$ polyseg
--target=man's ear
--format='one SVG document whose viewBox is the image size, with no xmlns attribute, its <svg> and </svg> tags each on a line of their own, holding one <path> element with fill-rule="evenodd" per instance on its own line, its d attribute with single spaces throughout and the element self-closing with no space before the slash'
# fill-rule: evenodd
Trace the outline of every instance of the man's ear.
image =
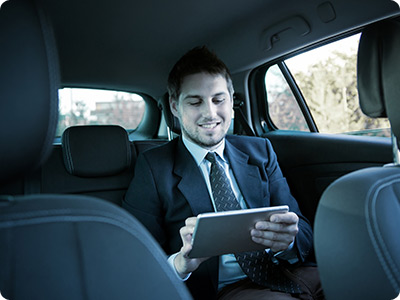
<svg viewBox="0 0 400 300">
<path fill-rule="evenodd" d="M 178 100 L 174 100 L 171 96 L 169 99 L 169 101 L 170 109 L 172 113 L 175 117 L 178 117 L 178 109 L 177 111 Z"/>
</svg>

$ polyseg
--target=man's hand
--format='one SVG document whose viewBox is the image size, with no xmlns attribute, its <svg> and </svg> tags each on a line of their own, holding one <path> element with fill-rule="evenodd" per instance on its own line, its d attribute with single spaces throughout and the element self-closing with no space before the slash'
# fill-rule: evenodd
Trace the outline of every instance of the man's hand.
<svg viewBox="0 0 400 300">
<path fill-rule="evenodd" d="M 260 221 L 255 224 L 255 229 L 252 229 L 251 232 L 252 240 L 257 243 L 264 245 L 266 248 L 270 248 L 274 252 L 285 251 L 294 240 L 298 232 L 298 223 L 299 219 L 297 215 L 291 211 L 287 213 L 277 214 L 273 214 L 270 219 L 270 221 Z"/>
<path fill-rule="evenodd" d="M 200 264 L 209 258 L 200 258 L 192 259 L 188 257 L 189 254 L 192 249 L 191 241 L 193 233 L 197 218 L 196 217 L 192 217 L 185 220 L 185 226 L 180 229 L 180 234 L 183 244 L 183 245 L 178 254 L 175 258 L 174 263 L 175 268 L 182 278 L 184 278 L 190 273 L 196 270 Z"/>
</svg>

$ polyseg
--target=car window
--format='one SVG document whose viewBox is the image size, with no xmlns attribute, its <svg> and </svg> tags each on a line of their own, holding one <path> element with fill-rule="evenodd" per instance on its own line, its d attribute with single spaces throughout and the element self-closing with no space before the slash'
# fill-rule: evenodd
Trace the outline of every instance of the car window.
<svg viewBox="0 0 400 300">
<path fill-rule="evenodd" d="M 269 116 L 277 129 L 310 131 L 305 120 L 304 113 L 300 110 L 298 102 L 293 93 L 292 89 L 298 87 L 298 94 L 303 96 L 307 108 L 313 123 L 319 132 L 326 133 L 342 133 L 359 135 L 390 136 L 389 121 L 385 118 L 375 119 L 365 116 L 360 109 L 358 100 L 356 67 L 357 61 L 357 52 L 360 35 L 358 34 L 301 54 L 289 59 L 285 60 L 283 66 L 287 67 L 287 72 L 277 65 L 273 65 L 267 70 L 265 78 L 265 85 L 267 93 Z M 291 89 L 286 78 L 293 78 L 295 83 Z"/>
<path fill-rule="evenodd" d="M 64 130 L 70 126 L 81 125 L 119 125 L 128 130 L 133 130 L 137 128 L 143 117 L 145 109 L 145 101 L 139 94 L 116 91 L 91 89 L 69 88 L 64 88 L 59 90 L 59 116 L 57 132 L 57 136 L 61 136 Z"/>
<path fill-rule="evenodd" d="M 309 131 L 309 128 L 303 115 L 300 109 L 296 99 L 278 65 L 273 65 L 268 70 L 265 77 L 265 83 L 267 94 L 269 115 L 277 128 L 289 130 Z"/>
</svg>

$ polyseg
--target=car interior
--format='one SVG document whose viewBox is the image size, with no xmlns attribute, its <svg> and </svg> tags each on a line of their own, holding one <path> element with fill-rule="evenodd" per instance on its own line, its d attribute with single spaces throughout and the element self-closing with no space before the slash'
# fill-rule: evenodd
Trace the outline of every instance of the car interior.
<svg viewBox="0 0 400 300">
<path fill-rule="evenodd" d="M 393 291 L 398 290 L 397 263 L 399 259 L 399 247 L 396 242 L 399 210 L 398 194 L 399 182 L 398 156 L 396 155 L 393 163 L 378 167 L 366 168 L 353 172 L 342 177 L 329 186 L 320 199 L 315 224 L 314 239 L 319 266 L 319 270 L 323 276 L 324 291 L 335 300 L 345 294 L 352 299 L 394 299 Z M 396 20 L 385 20 L 365 30 L 360 42 L 358 58 L 358 84 L 360 100 L 364 113 L 374 118 L 384 116 L 389 118 L 394 136 L 398 137 L 399 109 L 397 102 L 399 90 L 395 85 L 386 83 L 399 76 L 399 62 L 397 58 L 400 42 L 400 23 Z M 394 138 L 394 153 L 398 154 L 398 141 Z M 334 245 L 352 245 L 344 249 Z M 362 286 L 365 282 L 369 283 L 368 290 Z M 364 272 L 367 266 L 369 272 Z"/>
<path fill-rule="evenodd" d="M 0 201 L 1 213 L 0 229 L 1 293 L 7 299 L 118 299 L 147 298 L 190 299 L 190 295 L 182 282 L 175 280 L 175 275 L 166 261 L 166 256 L 145 228 L 128 213 L 116 206 L 104 201 L 83 195 L 58 194 L 45 194 L 33 191 L 19 196 L 2 196 Z M 6 47 L 2 47 L 2 54 L 8 59 L 7 64 L 2 64 L 2 80 L 6 79 L 8 85 L 2 85 L 1 99 L 11 99 L 15 105 L 2 105 L 2 125 L 6 126 L 13 121 L 17 124 L 6 131 L 2 130 L 2 137 L 7 140 L 7 147 L 2 147 L 1 155 L 2 159 L 1 178 L 2 186 L 13 174 L 22 173 L 43 160 L 51 152 L 57 119 L 58 63 L 51 29 L 41 9 L 30 1 L 15 1 L 1 13 L 1 40 L 7 42 Z M 105 176 L 124 171 L 131 162 L 127 133 L 107 127 L 103 134 L 112 136 L 112 142 L 118 150 L 115 161 L 99 169 L 71 157 L 82 139 L 79 134 L 67 133 L 65 137 L 65 160 L 71 173 L 77 176 Z M 30 138 L 29 144 L 25 146 L 21 139 L 28 130 Z M 14 90 L 15 85 L 24 85 L 23 89 Z M 23 119 L 23 123 L 18 123 L 18 116 Z M 39 100 L 32 104 L 32 97 Z M 6 71 L 10 76 L 3 78 Z M 7 139 L 6 133 L 13 137 Z"/>
<path fill-rule="evenodd" d="M 400 246 L 396 233 L 399 223 L 399 192 L 400 86 L 400 4 L 390 0 L 241 0 L 199 1 L 121 0 L 105 1 L 83 0 L 10 0 L 1 2 L 0 21 L 0 291 L 5 299 L 195 299 L 166 262 L 167 256 L 151 235 L 133 216 L 120 207 L 134 174 L 135 162 L 140 153 L 163 144 L 180 135 L 179 121 L 170 112 L 166 83 L 170 69 L 185 52 L 197 46 L 205 45 L 216 53 L 230 69 L 235 90 L 233 121 L 229 134 L 257 136 L 271 141 L 292 193 L 314 230 L 315 257 L 326 299 L 394 299 L 400 292 Z M 123 108 L 110 110 L 108 100 L 92 98 L 86 103 L 80 89 L 115 91 L 115 102 Z M 315 52 L 341 42 L 328 58 Z M 117 114 L 130 121 L 132 116 L 141 115 L 127 125 L 112 120 Z"/>
</svg>

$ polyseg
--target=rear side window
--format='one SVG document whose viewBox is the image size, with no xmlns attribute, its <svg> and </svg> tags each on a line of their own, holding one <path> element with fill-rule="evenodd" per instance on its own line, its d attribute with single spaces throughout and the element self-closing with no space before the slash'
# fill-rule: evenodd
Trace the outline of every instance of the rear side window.
<svg viewBox="0 0 400 300">
<path fill-rule="evenodd" d="M 267 94 L 269 115 L 276 127 L 287 130 L 310 131 L 303 114 L 299 107 L 296 99 L 278 65 L 273 65 L 268 70 L 265 77 L 265 83 Z"/>
<path fill-rule="evenodd" d="M 89 89 L 65 88 L 59 90 L 59 118 L 56 136 L 61 136 L 64 130 L 70 126 L 81 125 L 119 125 L 130 131 L 136 129 L 142 120 L 145 109 L 145 101 L 139 94 L 116 91 Z"/>
<path fill-rule="evenodd" d="M 356 66 L 357 62 L 357 52 L 360 35 L 350 37 L 301 54 L 285 61 L 281 64 L 272 66 L 267 70 L 265 77 L 265 84 L 268 100 L 268 107 L 270 119 L 278 129 L 291 130 L 310 131 L 305 120 L 304 114 L 299 107 L 299 102 L 310 112 L 308 117 L 318 131 L 324 133 L 343 133 L 357 135 L 384 136 L 390 136 L 389 122 L 386 118 L 376 119 L 370 118 L 364 115 L 359 107 Z M 292 89 L 296 89 L 303 99 L 294 96 Z M 290 88 L 285 78 L 291 78 L 294 84 Z"/>
</svg>

